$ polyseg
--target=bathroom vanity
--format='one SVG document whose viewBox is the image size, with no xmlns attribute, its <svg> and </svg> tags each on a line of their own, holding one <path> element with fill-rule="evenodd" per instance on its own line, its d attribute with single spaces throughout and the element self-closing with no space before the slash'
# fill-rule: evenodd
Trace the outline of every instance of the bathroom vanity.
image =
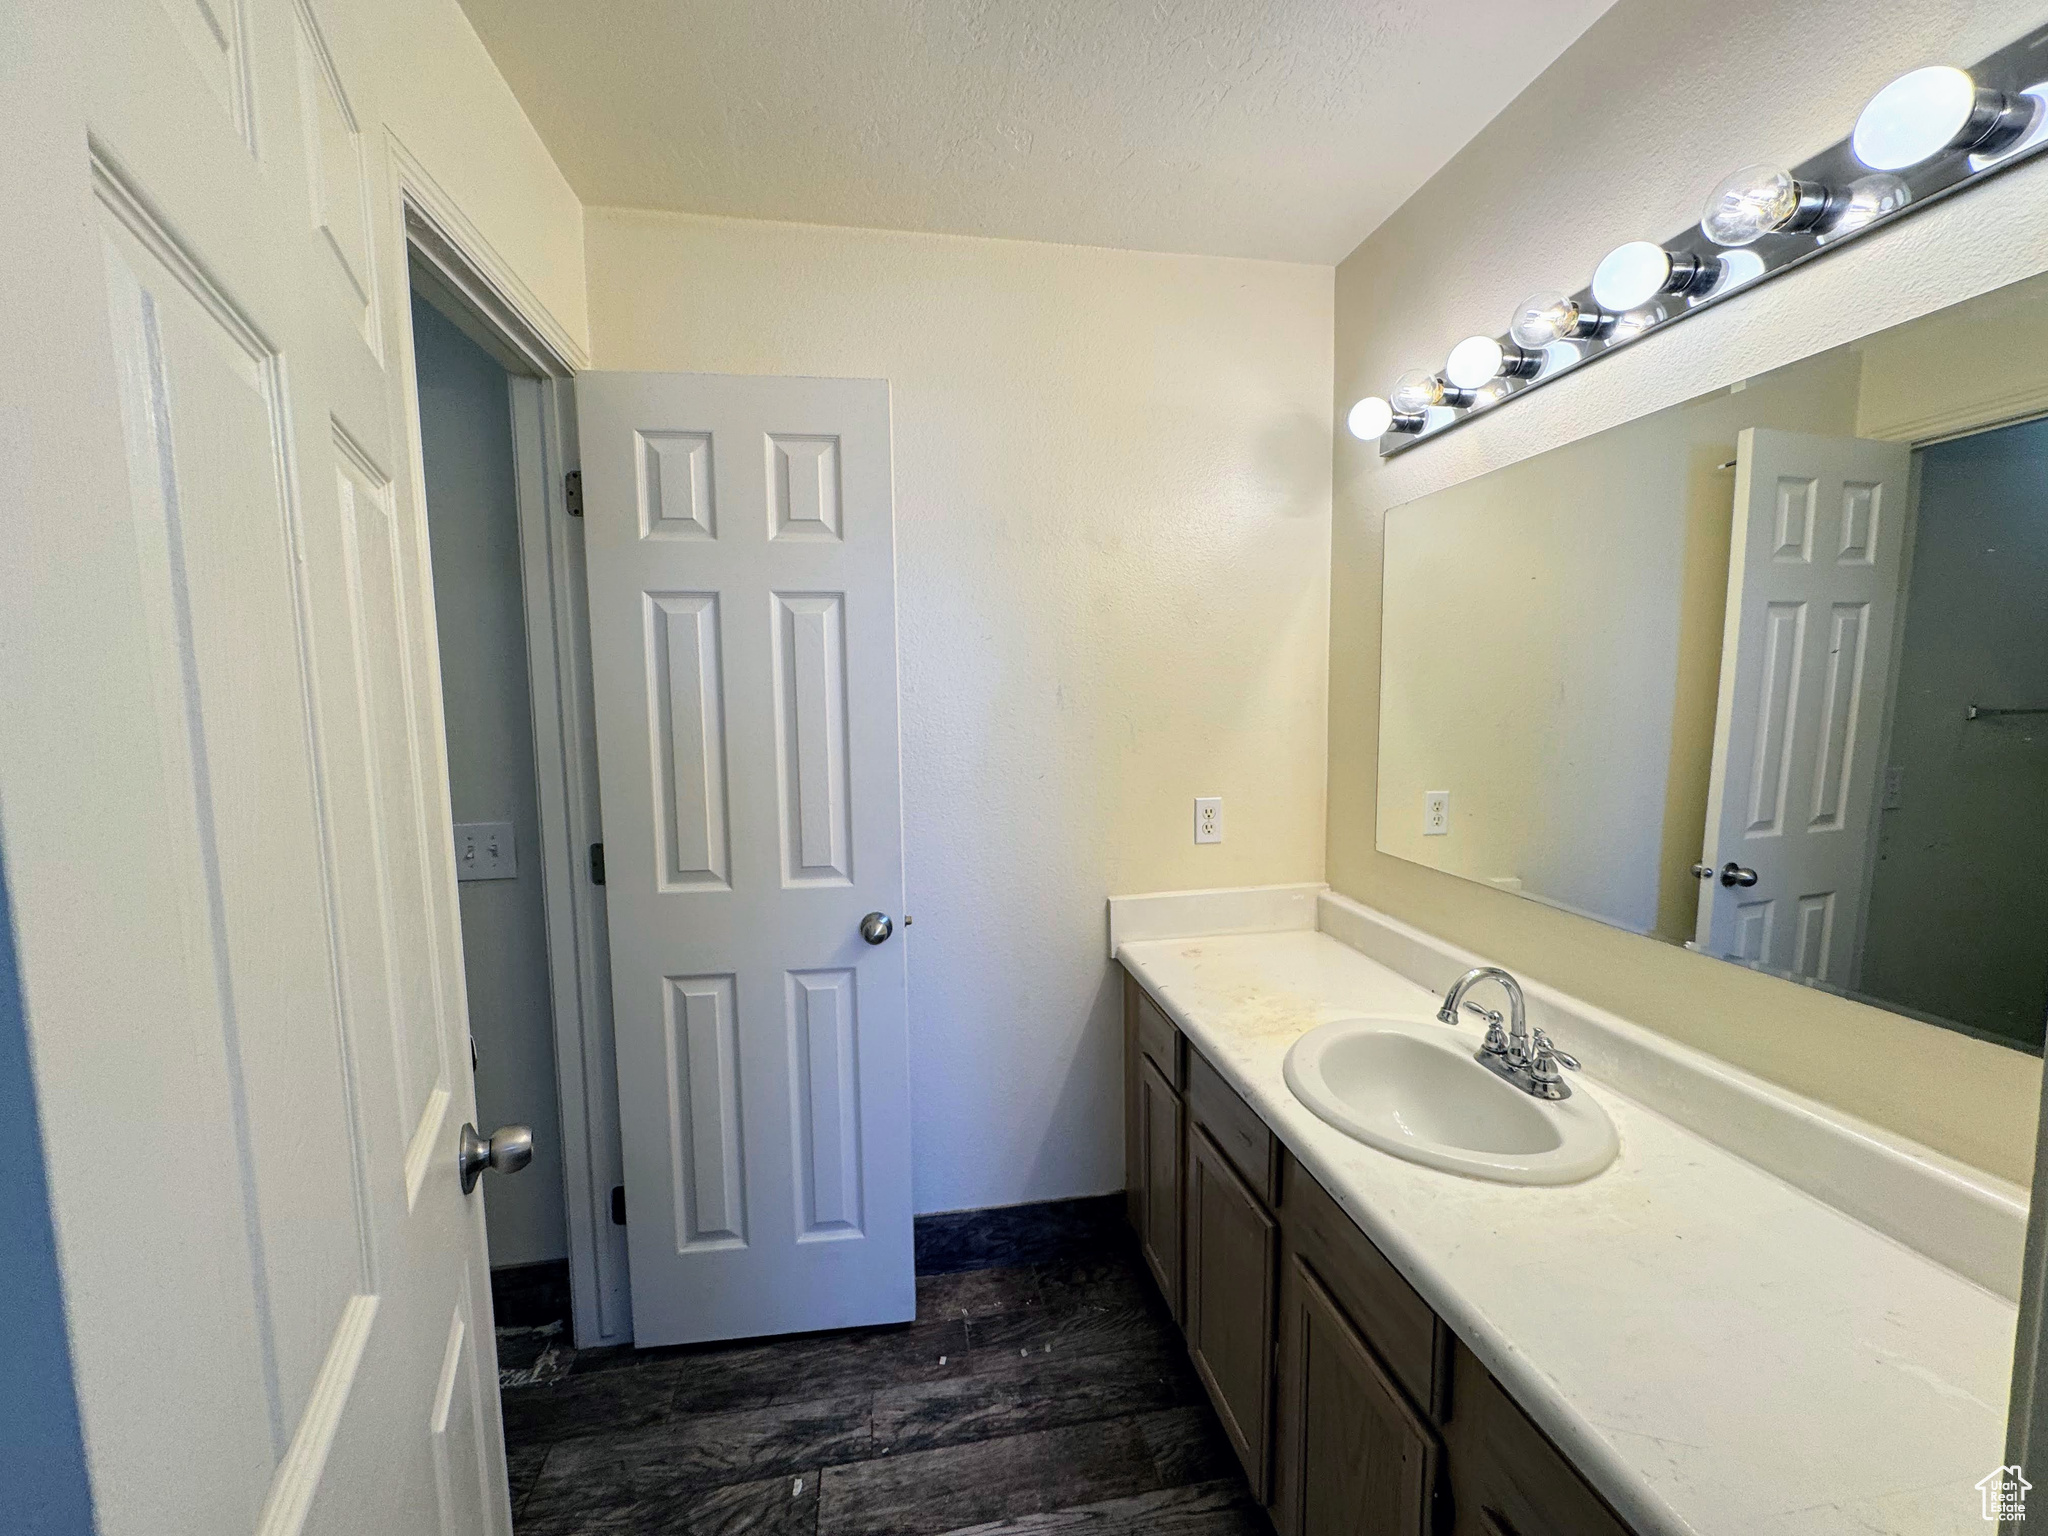
<svg viewBox="0 0 2048 1536">
<path fill-rule="evenodd" d="M 1165 1014 L 1134 975 L 1125 974 L 1128 1207 L 1148 1267 L 1185 1334 L 1190 1355 L 1253 1487 L 1284 1536 L 1423 1536 L 1444 1530 L 1475 1536 L 1625 1536 L 1629 1529 L 1325 1190 Z"/>
<path fill-rule="evenodd" d="M 1927 1246 L 1954 1241 L 1948 1264 L 1915 1251 L 1757 1165 L 1777 1157 L 1850 1169 L 1856 1155 L 1816 1141 L 1788 1155 L 1795 1134 L 1856 1136 L 1853 1126 L 1792 1131 L 1795 1107 L 1754 1083 L 1748 1109 L 1700 1132 L 1676 1122 L 1712 1097 L 1691 1062 L 1621 1021 L 1576 1022 L 1538 987 L 1530 1006 L 1588 1066 L 1571 1085 L 1611 1114 L 1621 1145 L 1613 1164 L 1581 1183 L 1544 1187 L 1475 1179 L 1399 1159 L 1337 1131 L 1291 1094 L 1282 1064 L 1307 1031 L 1356 1014 L 1429 1021 L 1462 1051 L 1478 1046 L 1484 1024 L 1435 1025 L 1436 965 L 1463 969 L 1452 952 L 1394 967 L 1326 930 L 1371 927 L 1383 948 L 1400 926 L 1326 893 L 1316 903 L 1315 929 L 1201 938 L 1126 937 L 1115 949 L 1124 969 L 1127 1204 L 1144 1256 L 1251 1484 L 1282 1536 L 1644 1536 L 1982 1529 L 1973 1482 L 1999 1464 L 2014 1303 L 1950 1265 L 1976 1266 L 1989 1281 L 2017 1268 L 2017 1192 L 1954 1183 L 1955 1171 L 1894 1146 L 1896 1177 L 1929 1179 L 1903 1206 L 1956 1208 L 1949 1226 L 1900 1231 Z M 1674 1095 L 1661 1114 L 1630 1095 L 1654 1079 Z M 1874 1190 L 1888 1176 L 1880 1159 L 1843 1177 Z M 1748 1157 L 1728 1149 L 1739 1121 L 1758 1138 Z"/>
</svg>

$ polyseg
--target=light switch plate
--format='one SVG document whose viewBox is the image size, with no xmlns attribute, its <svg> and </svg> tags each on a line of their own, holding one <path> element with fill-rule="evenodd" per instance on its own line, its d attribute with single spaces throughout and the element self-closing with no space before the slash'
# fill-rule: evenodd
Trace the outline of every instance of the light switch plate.
<svg viewBox="0 0 2048 1536">
<path fill-rule="evenodd" d="M 513 879 L 518 875 L 512 824 L 507 821 L 455 824 L 454 831 L 456 861 L 459 881 Z"/>
</svg>

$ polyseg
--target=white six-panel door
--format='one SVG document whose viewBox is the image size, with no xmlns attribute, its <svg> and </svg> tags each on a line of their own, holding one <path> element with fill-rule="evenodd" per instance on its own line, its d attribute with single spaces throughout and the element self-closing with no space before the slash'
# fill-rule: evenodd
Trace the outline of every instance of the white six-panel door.
<svg viewBox="0 0 2048 1536">
<path fill-rule="evenodd" d="M 640 1346 L 907 1320 L 914 1312 L 903 935 L 865 943 L 860 920 L 879 911 L 900 931 L 902 879 L 888 386 L 880 381 L 599 373 L 578 377 L 577 393 L 634 1328 Z"/>
<path fill-rule="evenodd" d="M 84 1434 L 99 1528 L 108 1534 L 501 1533 L 509 1530 L 480 1207 L 459 1189 L 454 1140 L 471 1107 L 422 532 L 396 370 L 408 368 L 395 220 L 342 55 L 304 0 L 105 0 L 15 9 L 5 26 L 10 92 L 34 97 L 9 127 L 7 288 L 17 335 L 36 334 L 5 385 L 14 505 L 0 622 L 0 811 Z"/>
<path fill-rule="evenodd" d="M 1853 953 L 1866 891 L 1868 842 L 1877 813 L 1878 751 L 1900 585 L 1910 452 L 1905 445 L 1757 429 L 1740 434 L 1723 660 L 1703 863 L 1755 872 L 1752 886 L 1702 880 L 1695 945 L 1707 952 L 1818 981 L 1852 985 Z"/>
</svg>

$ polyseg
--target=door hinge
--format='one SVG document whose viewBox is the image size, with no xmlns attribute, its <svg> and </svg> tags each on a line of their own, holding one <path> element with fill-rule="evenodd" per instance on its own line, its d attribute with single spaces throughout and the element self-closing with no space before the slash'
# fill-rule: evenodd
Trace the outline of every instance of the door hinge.
<svg viewBox="0 0 2048 1536">
<path fill-rule="evenodd" d="M 611 1220 L 614 1225 L 622 1226 L 626 1225 L 625 1190 L 623 1185 L 613 1187 L 611 1194 Z"/>
<path fill-rule="evenodd" d="M 564 485 L 565 509 L 568 515 L 579 518 L 583 516 L 583 495 L 581 469 L 567 472 Z"/>
<path fill-rule="evenodd" d="M 606 874 L 603 842 L 597 842 L 590 845 L 589 856 L 590 877 L 593 884 L 601 886 L 606 885 Z"/>
</svg>

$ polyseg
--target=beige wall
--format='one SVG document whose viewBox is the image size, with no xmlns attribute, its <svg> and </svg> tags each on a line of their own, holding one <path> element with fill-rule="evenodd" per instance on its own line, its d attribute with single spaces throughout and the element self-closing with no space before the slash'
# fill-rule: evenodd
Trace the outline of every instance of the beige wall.
<svg viewBox="0 0 2048 1536">
<path fill-rule="evenodd" d="M 948 1209 L 1107 1191 L 1121 1186 L 1119 1000 L 1104 960 L 1105 897 L 1113 892 L 1314 880 L 1322 868 L 1332 307 L 1331 268 L 592 209 L 587 217 L 596 368 L 886 377 L 892 386 L 911 1000 L 917 1209 Z M 1225 798 L 1226 842 L 1192 844 L 1192 800 L 1213 793 Z"/>
<path fill-rule="evenodd" d="M 1328 879 L 1339 890 L 1795 1088 L 2017 1181 L 2030 1176 L 2040 1064 L 2001 1048 L 1709 960 L 1379 854 L 1374 847 L 1382 517 L 1389 508 L 1477 474 L 2048 268 L 2048 164 L 2039 161 L 1664 333 L 1393 462 L 1344 437 L 1334 449 Z M 1739 0 L 1707 13 L 1648 0 L 1623 0 L 1338 269 L 1335 414 L 1411 367 L 1435 363 L 1465 334 L 1499 331 L 1518 299 L 1539 287 L 1578 285 L 1613 244 L 1682 229 L 1725 171 L 1768 155 L 1794 162 L 1845 133 L 1869 93 L 1900 72 L 1929 61 L 1971 61 L 2041 21 L 2038 5 L 1998 2 L 1875 8 L 1852 0 Z"/>
<path fill-rule="evenodd" d="M 359 0 L 355 4 L 321 7 L 320 16 L 361 126 L 374 198 L 391 196 L 384 170 L 392 140 L 422 166 L 493 255 L 515 301 L 554 320 L 575 353 L 588 348 L 582 207 L 455 0 Z M 378 274 L 386 286 L 397 284 L 402 308 L 404 270 Z"/>
<path fill-rule="evenodd" d="M 1920 441 L 2048 410 L 2048 276 L 2017 283 L 1981 297 L 1960 310 L 1946 311 L 1901 325 L 1870 339 L 1864 348 L 1865 368 L 1857 435 L 1895 441 Z"/>
</svg>

